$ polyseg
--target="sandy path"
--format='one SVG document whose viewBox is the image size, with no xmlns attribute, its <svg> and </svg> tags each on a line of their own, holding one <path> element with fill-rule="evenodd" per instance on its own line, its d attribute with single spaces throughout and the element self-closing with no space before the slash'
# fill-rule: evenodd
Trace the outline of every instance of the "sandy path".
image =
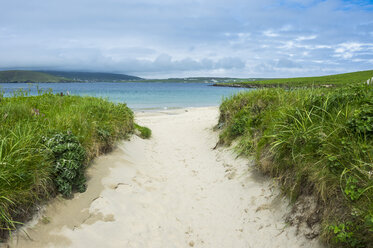
<svg viewBox="0 0 373 248">
<path fill-rule="evenodd" d="M 295 235 L 295 229 L 284 224 L 282 217 L 287 210 L 286 201 L 278 196 L 278 192 L 269 180 L 263 178 L 252 170 L 246 159 L 236 159 L 229 149 L 212 150 L 217 140 L 217 133 L 212 132 L 212 128 L 217 122 L 218 108 L 197 108 L 199 109 L 180 110 L 163 113 L 142 113 L 137 115 L 138 122 L 151 128 L 153 132 L 152 140 L 144 140 L 134 137 L 129 141 L 121 143 L 115 151 L 97 159 L 88 171 L 90 178 L 87 193 L 77 194 L 73 200 L 56 199 L 48 206 L 39 220 L 29 224 L 26 230 L 28 237 L 23 232 L 12 240 L 11 247 L 160 247 L 228 247 L 321 247 L 317 243 Z"/>
</svg>

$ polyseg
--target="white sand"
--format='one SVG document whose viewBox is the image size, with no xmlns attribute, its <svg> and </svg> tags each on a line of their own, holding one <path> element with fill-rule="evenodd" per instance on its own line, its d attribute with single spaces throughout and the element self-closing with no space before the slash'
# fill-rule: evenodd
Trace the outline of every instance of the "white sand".
<svg viewBox="0 0 373 248">
<path fill-rule="evenodd" d="M 88 170 L 90 178 L 87 192 L 75 195 L 73 200 L 55 199 L 42 214 L 44 221 L 30 223 L 27 228 L 12 240 L 11 247 L 157 247 L 161 248 L 174 247 L 209 247 L 213 248 L 248 247 L 321 247 L 316 240 L 309 241 L 301 235 L 295 236 L 295 228 L 286 226 L 282 218 L 289 209 L 286 200 L 279 196 L 279 192 L 269 179 L 263 178 L 246 159 L 235 159 L 235 155 L 228 148 L 213 150 L 218 138 L 218 133 L 212 131 L 212 127 L 217 123 L 218 108 L 197 108 L 193 109 L 169 111 L 161 113 L 137 113 L 137 122 L 151 128 L 154 136 L 149 140 L 143 140 L 134 136 L 131 140 L 120 143 L 115 151 L 97 159 Z"/>
</svg>

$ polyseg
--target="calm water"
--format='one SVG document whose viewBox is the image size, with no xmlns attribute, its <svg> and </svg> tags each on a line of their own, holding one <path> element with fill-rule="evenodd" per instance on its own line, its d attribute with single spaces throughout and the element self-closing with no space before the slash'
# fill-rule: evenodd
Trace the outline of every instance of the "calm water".
<svg viewBox="0 0 373 248">
<path fill-rule="evenodd" d="M 216 106 L 220 104 L 223 97 L 227 97 L 241 91 L 250 89 L 245 89 L 222 87 L 212 87 L 207 84 L 201 83 L 103 83 L 93 82 L 95 83 L 46 83 L 38 84 L 40 89 L 51 89 L 56 93 L 63 92 L 66 94 L 67 90 L 71 95 L 92 96 L 106 98 L 114 102 L 126 102 L 131 109 L 138 110 L 144 110 L 191 107 Z M 0 85 L 0 89 L 5 91 L 5 96 L 11 96 L 12 92 L 20 88 L 27 89 L 31 88 L 31 95 L 37 94 L 37 89 L 35 84 L 31 86 L 23 83 L 4 83 Z"/>
</svg>

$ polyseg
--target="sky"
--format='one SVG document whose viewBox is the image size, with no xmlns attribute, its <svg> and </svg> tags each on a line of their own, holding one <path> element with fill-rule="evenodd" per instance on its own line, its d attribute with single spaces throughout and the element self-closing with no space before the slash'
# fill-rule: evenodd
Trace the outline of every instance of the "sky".
<svg viewBox="0 0 373 248">
<path fill-rule="evenodd" d="M 288 77 L 324 75 L 373 69 L 373 1 L 313 0 L 153 0 L 0 0 L 1 11 L 0 20 L 0 70 L 10 69 L 96 71 L 121 73 L 149 78 L 187 77 L 198 76 L 237 77 Z"/>
</svg>

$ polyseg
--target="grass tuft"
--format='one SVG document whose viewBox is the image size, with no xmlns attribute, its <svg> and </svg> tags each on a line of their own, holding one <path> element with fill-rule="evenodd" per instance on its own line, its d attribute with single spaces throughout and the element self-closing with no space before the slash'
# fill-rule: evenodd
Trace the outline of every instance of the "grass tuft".
<svg viewBox="0 0 373 248">
<path fill-rule="evenodd" d="M 146 127 L 138 125 L 139 124 L 135 124 L 134 126 L 137 131 L 139 132 L 139 136 L 144 139 L 148 139 L 150 138 L 152 133 L 150 129 Z"/>
</svg>

